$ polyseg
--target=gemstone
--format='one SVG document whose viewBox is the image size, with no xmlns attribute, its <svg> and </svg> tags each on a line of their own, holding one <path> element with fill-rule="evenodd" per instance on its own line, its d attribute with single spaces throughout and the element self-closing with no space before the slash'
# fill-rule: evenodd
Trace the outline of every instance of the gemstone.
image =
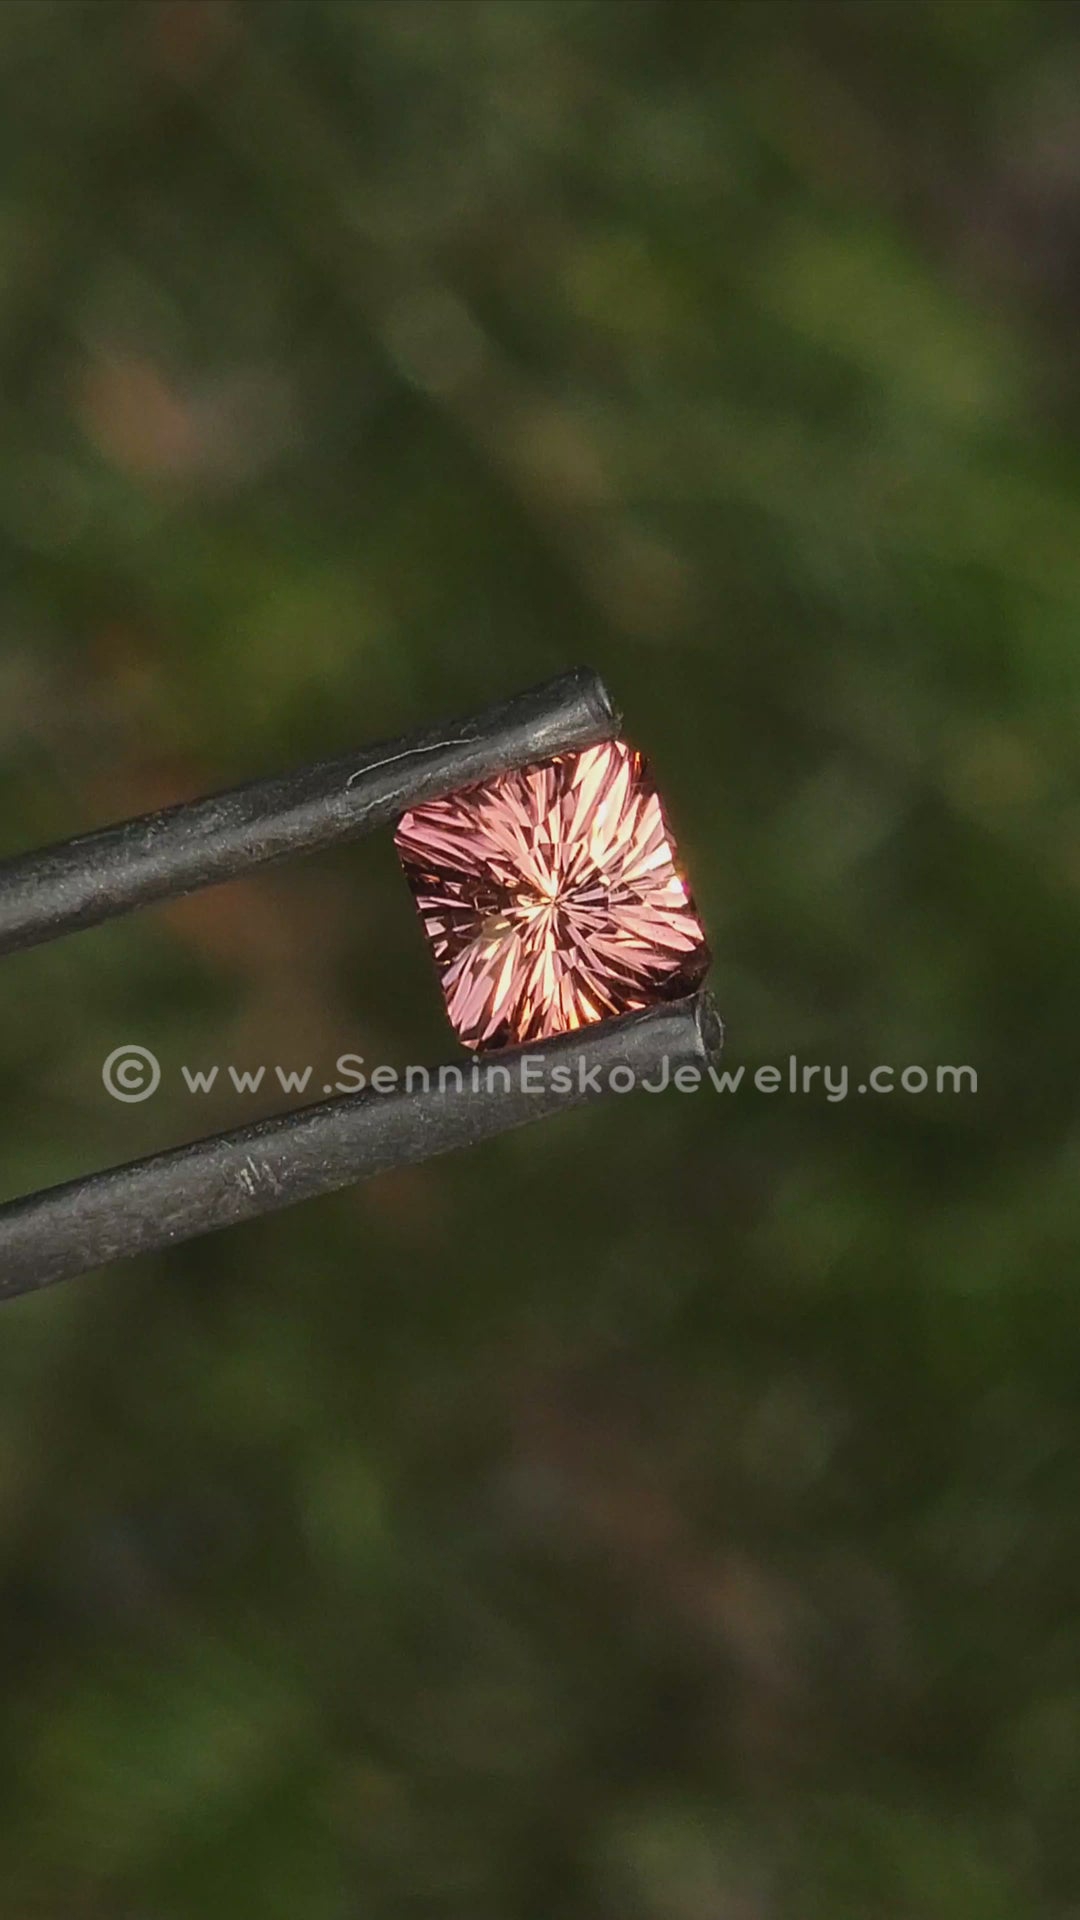
<svg viewBox="0 0 1080 1920">
<path fill-rule="evenodd" d="M 465 1046 L 487 1049 L 536 1041 L 691 992 L 702 982 L 710 957 L 702 926 L 680 870 L 659 796 L 640 752 L 617 740 L 507 773 L 405 813 L 396 832 L 396 845 L 436 962 L 451 1023 Z"/>
</svg>

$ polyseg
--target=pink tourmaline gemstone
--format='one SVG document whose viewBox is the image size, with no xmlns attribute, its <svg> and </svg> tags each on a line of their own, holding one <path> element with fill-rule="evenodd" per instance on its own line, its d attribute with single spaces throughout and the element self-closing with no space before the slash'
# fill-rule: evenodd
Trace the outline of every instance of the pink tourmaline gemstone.
<svg viewBox="0 0 1080 1920">
<path fill-rule="evenodd" d="M 641 755 L 623 742 L 611 742 L 509 773 L 408 812 L 399 823 L 395 841 L 436 960 L 451 1022 L 465 1045 L 481 1049 L 530 1042 L 691 992 L 703 980 L 710 958 L 702 927 L 677 863 L 660 801 Z"/>
</svg>

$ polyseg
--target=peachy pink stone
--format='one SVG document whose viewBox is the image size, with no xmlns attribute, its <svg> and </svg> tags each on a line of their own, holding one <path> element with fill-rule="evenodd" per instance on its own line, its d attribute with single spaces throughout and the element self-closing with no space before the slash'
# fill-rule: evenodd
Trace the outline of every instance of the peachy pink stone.
<svg viewBox="0 0 1080 1920">
<path fill-rule="evenodd" d="M 692 992 L 707 972 L 710 957 L 700 920 L 680 872 L 659 798 L 641 755 L 623 742 L 611 742 L 504 775 L 408 812 L 398 825 L 396 844 L 436 961 L 451 1022 L 463 1043 L 476 1049 L 528 1043 Z"/>
</svg>

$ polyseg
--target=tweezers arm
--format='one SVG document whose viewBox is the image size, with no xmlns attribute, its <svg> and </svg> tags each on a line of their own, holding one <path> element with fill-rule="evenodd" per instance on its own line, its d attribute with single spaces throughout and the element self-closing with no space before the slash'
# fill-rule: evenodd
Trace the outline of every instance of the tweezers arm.
<svg viewBox="0 0 1080 1920">
<path fill-rule="evenodd" d="M 706 993 L 567 1034 L 538 1046 L 476 1057 L 478 1084 L 473 1086 L 472 1060 L 459 1061 L 452 1069 L 431 1069 L 426 1087 L 379 1094 L 370 1090 L 325 1102 L 31 1195 L 0 1207 L 0 1300 L 29 1292 L 130 1255 L 158 1250 L 343 1187 L 373 1173 L 469 1146 L 605 1093 L 643 1085 L 658 1090 L 684 1065 L 706 1069 L 721 1047 L 720 1022 Z"/>
<path fill-rule="evenodd" d="M 100 830 L 0 863 L 0 955 L 40 944 L 137 908 L 233 878 L 265 864 L 377 830 L 413 806 L 522 765 L 613 737 L 620 723 L 602 681 L 591 669 L 580 668 L 461 720 Z"/>
</svg>

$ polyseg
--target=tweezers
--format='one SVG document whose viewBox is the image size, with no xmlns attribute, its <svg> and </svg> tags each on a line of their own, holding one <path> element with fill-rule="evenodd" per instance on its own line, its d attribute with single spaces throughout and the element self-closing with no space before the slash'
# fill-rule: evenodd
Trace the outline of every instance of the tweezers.
<svg viewBox="0 0 1080 1920">
<path fill-rule="evenodd" d="M 497 1059 L 514 1070 L 523 1055 L 571 1069 L 558 1076 L 542 1070 L 527 1090 L 512 1070 L 510 1084 L 432 1069 L 421 1087 L 343 1095 L 0 1204 L 0 1301 L 133 1255 L 156 1251 L 348 1185 L 362 1177 L 470 1145 L 590 1099 L 605 1089 L 613 1068 L 628 1068 L 638 1080 L 660 1066 L 707 1065 L 719 1049 L 722 1031 L 710 998 L 702 993 L 609 1020 L 533 1047 L 499 1051 Z M 603 683 L 593 671 L 582 667 L 459 721 L 141 817 L 0 863 L 0 955 L 46 943 L 132 910 L 235 878 L 290 856 L 344 842 L 395 822 L 404 811 L 502 773 L 616 737 L 621 722 Z"/>
</svg>

